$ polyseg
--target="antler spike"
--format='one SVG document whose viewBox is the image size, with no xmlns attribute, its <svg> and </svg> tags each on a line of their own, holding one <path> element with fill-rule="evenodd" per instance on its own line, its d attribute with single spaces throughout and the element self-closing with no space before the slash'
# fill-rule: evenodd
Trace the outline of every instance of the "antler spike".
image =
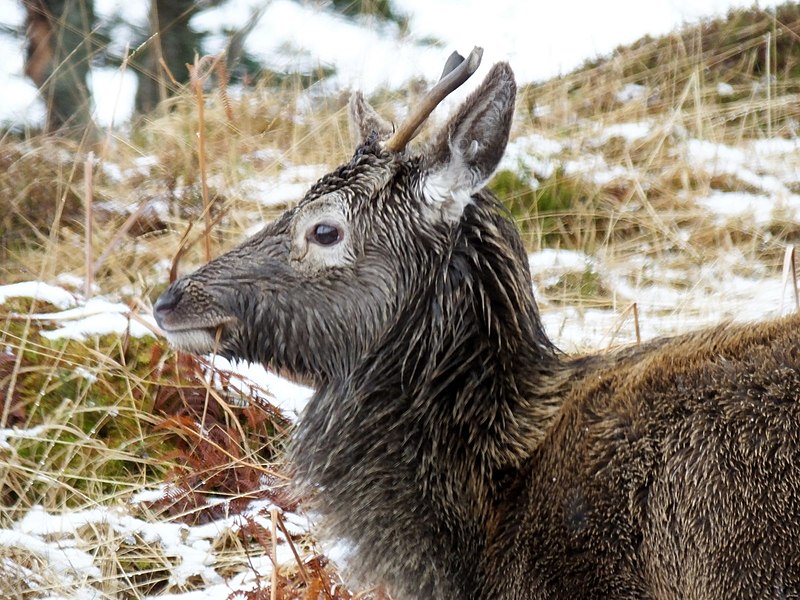
<svg viewBox="0 0 800 600">
<path fill-rule="evenodd" d="M 446 62 L 440 81 L 422 98 L 418 106 L 398 128 L 396 132 L 385 142 L 385 148 L 391 151 L 398 152 L 404 149 L 405 147 L 416 134 L 420 126 L 428 117 L 443 99 L 464 83 L 477 69 L 481 61 L 483 49 L 476 46 L 465 60 L 455 51 Z"/>
<path fill-rule="evenodd" d="M 444 66 L 442 73 L 440 77 L 440 81 L 444 78 L 457 67 L 466 59 L 456 51 L 453 51 L 447 60 Z"/>
</svg>

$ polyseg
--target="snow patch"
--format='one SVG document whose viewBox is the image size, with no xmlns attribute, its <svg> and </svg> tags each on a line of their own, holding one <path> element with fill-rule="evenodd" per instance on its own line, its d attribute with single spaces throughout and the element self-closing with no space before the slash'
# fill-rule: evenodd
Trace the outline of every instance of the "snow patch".
<svg viewBox="0 0 800 600">
<path fill-rule="evenodd" d="M 728 83 L 724 82 L 719 82 L 717 85 L 717 92 L 718 96 L 723 97 L 727 97 L 731 96 L 735 93 L 733 86 Z"/>
<path fill-rule="evenodd" d="M 604 144 L 614 138 L 620 138 L 629 143 L 643 139 L 649 136 L 653 130 L 653 123 L 645 121 L 646 122 L 628 122 L 612 124 L 604 127 L 596 138 L 596 142 L 600 145 Z"/>
<path fill-rule="evenodd" d="M 42 282 L 34 281 L 28 281 L 8 285 L 0 286 L 0 304 L 5 303 L 7 299 L 21 297 L 44 301 L 59 308 L 65 309 L 77 305 L 75 297 L 65 289 Z"/>
<path fill-rule="evenodd" d="M 249 178 L 239 183 L 239 194 L 248 199 L 259 203 L 265 206 L 284 206 L 302 199 L 309 187 L 330 170 L 326 165 L 301 165 L 284 168 L 276 177 Z"/>
<path fill-rule="evenodd" d="M 158 329 L 152 315 L 143 314 L 131 319 L 133 312 L 127 305 L 120 303 L 114 303 L 100 297 L 96 297 L 89 300 L 82 306 L 59 312 L 47 313 L 40 313 L 29 315 L 32 320 L 51 321 L 62 323 L 61 327 L 51 330 L 42 331 L 41 335 L 50 340 L 65 339 L 84 340 L 92 336 L 114 334 L 128 334 L 134 337 L 152 336 Z"/>
<path fill-rule="evenodd" d="M 624 104 L 641 98 L 645 96 L 647 92 L 647 87 L 641 84 L 629 83 L 621 88 L 616 94 L 615 96 L 618 101 Z"/>
<path fill-rule="evenodd" d="M 772 219 L 772 215 L 775 205 L 767 196 L 743 192 L 730 192 L 714 191 L 708 196 L 697 198 L 695 202 L 715 215 L 717 224 L 721 225 L 731 219 L 747 219 L 750 223 L 760 226 L 768 224 Z"/>
<path fill-rule="evenodd" d="M 294 383 L 267 370 L 261 365 L 244 361 L 231 361 L 219 356 L 211 355 L 206 357 L 215 369 L 238 374 L 242 379 L 232 378 L 229 383 L 245 395 L 261 397 L 278 408 L 291 420 L 296 421 L 313 395 L 314 390 L 308 387 Z"/>
</svg>

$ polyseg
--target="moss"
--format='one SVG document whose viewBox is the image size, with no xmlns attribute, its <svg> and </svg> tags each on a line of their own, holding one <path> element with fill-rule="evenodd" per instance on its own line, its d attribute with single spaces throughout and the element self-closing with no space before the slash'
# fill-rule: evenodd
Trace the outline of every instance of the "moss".
<svg viewBox="0 0 800 600">
<path fill-rule="evenodd" d="M 34 437 L 11 437 L 12 450 L 5 458 L 6 474 L 0 478 L 0 496 L 6 504 L 42 504 L 46 506 L 79 504 L 87 497 L 107 497 L 129 489 L 135 484 L 164 473 L 165 467 L 159 465 L 172 448 L 153 430 L 156 420 L 151 417 L 154 389 L 159 382 L 152 358 L 161 343 L 151 338 L 121 340 L 116 336 L 104 336 L 83 341 L 48 340 L 40 335 L 40 323 L 9 318 L 0 337 L 0 347 L 10 349 L 11 355 L 19 358 L 20 367 L 16 373 L 13 400 L 25 418 L 18 425 L 25 428 L 43 426 Z M 15 299 L 3 305 L 3 309 L 25 314 L 32 309 L 41 310 L 41 302 L 34 307 L 29 299 Z"/>
<path fill-rule="evenodd" d="M 541 182 L 535 187 L 530 184 L 530 177 L 508 170 L 499 171 L 491 181 L 489 187 L 505 205 L 519 224 L 524 239 L 529 247 L 564 247 L 585 249 L 580 243 L 576 244 L 572 234 L 585 228 L 587 219 L 592 222 L 597 193 L 587 184 L 578 178 L 567 175 L 559 168 L 553 175 Z"/>
<path fill-rule="evenodd" d="M 583 271 L 574 271 L 563 274 L 554 285 L 547 286 L 544 290 L 548 298 L 552 300 L 563 300 L 571 305 L 580 300 L 590 300 L 599 301 L 599 304 L 604 304 L 611 296 L 610 290 L 606 287 L 599 274 L 592 269 L 588 264 Z"/>
</svg>

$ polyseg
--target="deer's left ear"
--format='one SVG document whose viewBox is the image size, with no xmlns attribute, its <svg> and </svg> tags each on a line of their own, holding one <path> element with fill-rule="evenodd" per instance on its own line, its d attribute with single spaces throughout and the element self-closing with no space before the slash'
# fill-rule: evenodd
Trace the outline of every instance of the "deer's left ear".
<svg viewBox="0 0 800 600">
<path fill-rule="evenodd" d="M 480 190 L 493 173 L 502 157 L 507 144 L 513 116 L 516 88 L 513 72 L 507 62 L 494 65 L 479 88 L 471 94 L 442 131 L 426 157 L 426 172 L 423 187 L 425 195 L 429 202 L 440 209 L 444 218 L 458 220 L 475 193 Z"/>
<path fill-rule="evenodd" d="M 349 121 L 351 138 L 354 144 L 357 146 L 365 142 L 371 135 L 376 135 L 379 140 L 386 139 L 392 133 L 393 129 L 391 124 L 380 116 L 367 101 L 361 92 L 356 92 L 351 96 L 348 108 L 349 110 Z"/>
</svg>

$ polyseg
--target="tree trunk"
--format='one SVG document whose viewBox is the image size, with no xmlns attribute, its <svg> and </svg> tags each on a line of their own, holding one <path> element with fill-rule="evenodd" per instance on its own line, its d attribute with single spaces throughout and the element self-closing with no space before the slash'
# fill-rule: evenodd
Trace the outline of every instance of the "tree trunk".
<svg viewBox="0 0 800 600">
<path fill-rule="evenodd" d="M 86 81 L 93 49 L 92 32 L 94 25 L 94 14 L 92 0 L 24 0 L 26 12 L 27 41 L 25 72 L 36 84 L 47 107 L 46 133 L 61 131 L 76 137 L 83 137 L 89 129 L 90 138 L 95 136 L 95 128 L 91 115 L 91 95 Z"/>
<path fill-rule="evenodd" d="M 188 81 L 187 63 L 192 64 L 199 44 L 199 35 L 189 27 L 189 19 L 197 9 L 194 0 L 151 0 L 150 31 L 159 34 L 151 37 L 143 51 L 145 58 L 136 66 L 139 70 L 139 83 L 136 96 L 136 110 L 141 113 L 152 111 L 158 103 L 171 95 L 173 85 L 160 63 L 162 58 L 176 82 L 183 83 Z"/>
</svg>

